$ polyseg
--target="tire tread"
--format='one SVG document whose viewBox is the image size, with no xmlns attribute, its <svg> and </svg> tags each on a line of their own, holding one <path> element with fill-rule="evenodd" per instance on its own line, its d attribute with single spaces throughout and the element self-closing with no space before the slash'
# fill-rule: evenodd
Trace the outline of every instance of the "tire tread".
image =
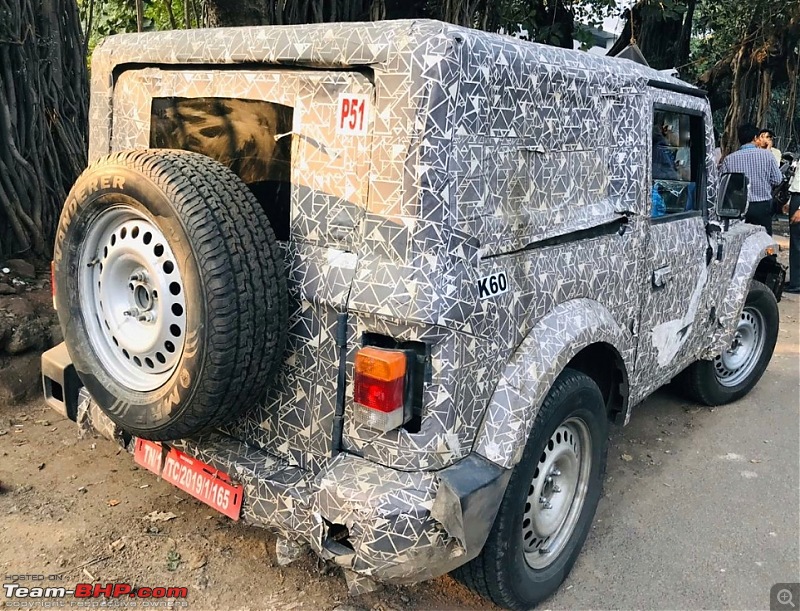
<svg viewBox="0 0 800 611">
<path fill-rule="evenodd" d="M 522 604 L 508 587 L 510 581 L 508 568 L 505 564 L 509 537 L 518 536 L 516 532 L 508 532 L 498 514 L 487 541 L 481 553 L 476 558 L 452 571 L 453 577 L 480 595 L 491 600 L 499 606 L 511 609 L 525 609 L 530 607 Z M 557 378 L 537 414 L 532 429 L 531 435 L 542 427 L 546 426 L 554 411 L 559 407 L 563 397 L 585 386 L 587 381 L 596 387 L 593 381 L 582 372 L 567 368 Z M 512 489 L 521 476 L 519 470 L 515 468 L 506 490 Z M 533 452 L 533 444 L 527 443 L 520 464 L 524 464 Z M 602 451 L 599 469 L 601 484 L 605 469 L 606 453 Z M 567 574 L 572 566 L 571 562 L 566 570 Z"/>
<path fill-rule="evenodd" d="M 188 151 L 149 149 L 114 153 L 95 163 L 91 169 L 107 166 L 124 166 L 140 173 L 165 192 L 184 228 L 196 260 L 204 292 L 206 315 L 206 345 L 201 377 L 193 396 L 179 418 L 161 428 L 142 431 L 146 437 L 156 440 L 178 439 L 231 420 L 244 408 L 262 399 L 280 364 L 286 341 L 288 310 L 288 290 L 281 249 L 262 207 L 244 183 L 228 168 L 206 156 Z"/>
<path fill-rule="evenodd" d="M 759 299 L 765 299 L 771 311 L 764 316 L 768 325 L 770 316 L 775 321 L 774 337 L 765 341 L 770 342 L 764 346 L 765 352 L 760 356 L 761 361 L 751 374 L 752 378 L 737 389 L 729 389 L 721 386 L 716 380 L 712 361 L 704 360 L 695 361 L 677 377 L 681 382 L 678 386 L 686 397 L 694 401 L 709 406 L 716 406 L 728 403 L 736 400 L 747 394 L 757 383 L 763 374 L 773 353 L 777 336 L 779 315 L 777 303 L 771 290 L 765 284 L 753 279 L 746 300 L 754 295 Z"/>
</svg>

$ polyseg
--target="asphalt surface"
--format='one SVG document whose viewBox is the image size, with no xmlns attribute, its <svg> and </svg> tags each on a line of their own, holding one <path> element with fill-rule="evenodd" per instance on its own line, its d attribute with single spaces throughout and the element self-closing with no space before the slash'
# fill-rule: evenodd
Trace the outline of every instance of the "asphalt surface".
<svg viewBox="0 0 800 611">
<path fill-rule="evenodd" d="M 593 530 L 568 580 L 542 608 L 691 609 L 770 609 L 770 587 L 779 582 L 800 582 L 800 297 L 788 294 L 780 304 L 781 328 L 775 354 L 762 380 L 748 396 L 733 404 L 709 410 L 683 401 L 671 389 L 659 392 L 635 410 L 628 426 L 614 433 L 610 446 L 605 495 L 599 506 Z"/>
</svg>

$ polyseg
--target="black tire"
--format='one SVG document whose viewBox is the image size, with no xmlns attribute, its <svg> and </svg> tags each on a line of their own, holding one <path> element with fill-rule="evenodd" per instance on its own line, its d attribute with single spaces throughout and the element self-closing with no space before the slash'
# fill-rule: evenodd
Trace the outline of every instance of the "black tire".
<svg viewBox="0 0 800 611">
<path fill-rule="evenodd" d="M 710 406 L 715 406 L 730 403 L 746 395 L 758 382 L 766 370 L 775 348 L 779 327 L 779 311 L 775 296 L 771 290 L 761 282 L 753 280 L 745 302 L 743 316 L 748 310 L 758 312 L 764 324 L 764 339 L 763 346 L 753 368 L 745 378 L 731 386 L 724 385 L 718 376 L 719 360 L 703 360 L 694 362 L 679 376 L 680 386 L 691 400 Z"/>
<path fill-rule="evenodd" d="M 288 298 L 282 252 L 263 209 L 243 182 L 227 168 L 202 154 L 169 150 L 139 150 L 115 153 L 93 163 L 74 184 L 61 215 L 54 252 L 57 309 L 67 348 L 82 382 L 106 414 L 125 431 L 148 440 L 182 439 L 234 418 L 244 408 L 261 400 L 282 359 L 287 329 Z M 115 210 L 125 210 L 142 218 L 145 226 L 160 231 L 175 259 L 168 271 L 177 270 L 184 306 L 172 312 L 185 317 L 181 351 L 173 348 L 174 369 L 164 370 L 157 386 L 136 388 L 117 371 L 101 358 L 100 339 L 90 337 L 90 329 L 102 329 L 101 318 L 112 334 L 101 295 L 98 308 L 82 308 L 81 290 L 91 285 L 94 292 L 94 277 L 80 275 L 87 267 L 103 269 L 102 248 L 90 264 L 85 260 L 96 255 L 87 244 L 93 226 Z M 157 293 L 147 298 L 158 317 L 162 311 L 155 307 Z M 106 260 L 106 274 L 112 265 Z"/>
<path fill-rule="evenodd" d="M 567 368 L 557 379 L 538 413 L 521 460 L 514 469 L 490 535 L 480 555 L 454 572 L 454 576 L 476 592 L 502 607 L 513 609 L 530 609 L 553 593 L 569 574 L 587 537 L 601 494 L 607 454 L 608 421 L 602 394 L 594 381 L 583 373 Z M 575 526 L 559 553 L 549 566 L 539 569 L 530 568 L 525 558 L 522 545 L 523 517 L 532 479 L 549 441 L 561 424 L 573 418 L 579 418 L 586 424 L 591 438 L 591 452 L 592 460 L 586 495 Z"/>
</svg>

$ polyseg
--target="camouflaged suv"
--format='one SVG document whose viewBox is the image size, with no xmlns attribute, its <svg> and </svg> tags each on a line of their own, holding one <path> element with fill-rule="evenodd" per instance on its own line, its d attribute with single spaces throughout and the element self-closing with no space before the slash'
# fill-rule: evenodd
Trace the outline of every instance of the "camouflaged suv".
<svg viewBox="0 0 800 611">
<path fill-rule="evenodd" d="M 738 221 L 747 198 L 740 175 L 717 176 L 710 109 L 702 91 L 637 63 L 535 44 L 431 21 L 178 31 L 112 37 L 95 49 L 92 70 L 90 163 L 65 202 L 55 245 L 55 301 L 66 342 L 43 355 L 44 392 L 51 405 L 79 423 L 120 442 L 139 463 L 230 517 L 276 530 L 282 560 L 304 546 L 343 567 L 354 592 L 378 580 L 407 584 L 453 571 L 477 591 L 508 608 L 528 608 L 553 592 L 571 569 L 589 530 L 601 494 L 609 422 L 627 423 L 632 407 L 680 374 L 689 393 L 707 405 L 729 402 L 746 394 L 763 374 L 775 346 L 784 269 L 775 260 L 776 245 L 762 229 Z"/>
</svg>

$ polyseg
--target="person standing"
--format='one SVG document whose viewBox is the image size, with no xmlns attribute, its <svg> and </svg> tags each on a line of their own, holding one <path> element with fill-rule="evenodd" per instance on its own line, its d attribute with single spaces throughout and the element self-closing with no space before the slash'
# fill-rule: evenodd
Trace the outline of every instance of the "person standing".
<svg viewBox="0 0 800 611">
<path fill-rule="evenodd" d="M 745 174 L 749 181 L 748 196 L 748 211 L 745 217 L 745 222 L 763 226 L 769 235 L 772 235 L 772 188 L 782 182 L 782 176 L 778 164 L 772 154 L 758 145 L 760 129 L 751 124 L 743 124 L 738 130 L 740 149 L 724 158 L 721 167 L 721 173 L 737 172 Z"/>
<path fill-rule="evenodd" d="M 796 168 L 793 178 L 789 186 L 790 200 L 787 205 L 790 225 L 789 226 L 789 282 L 784 292 L 795 294 L 800 294 L 800 168 Z"/>
<path fill-rule="evenodd" d="M 757 145 L 761 148 L 769 150 L 773 155 L 780 167 L 782 152 L 773 146 L 774 140 L 774 133 L 770 130 L 766 128 L 762 128 L 759 132 L 757 141 Z"/>
</svg>

